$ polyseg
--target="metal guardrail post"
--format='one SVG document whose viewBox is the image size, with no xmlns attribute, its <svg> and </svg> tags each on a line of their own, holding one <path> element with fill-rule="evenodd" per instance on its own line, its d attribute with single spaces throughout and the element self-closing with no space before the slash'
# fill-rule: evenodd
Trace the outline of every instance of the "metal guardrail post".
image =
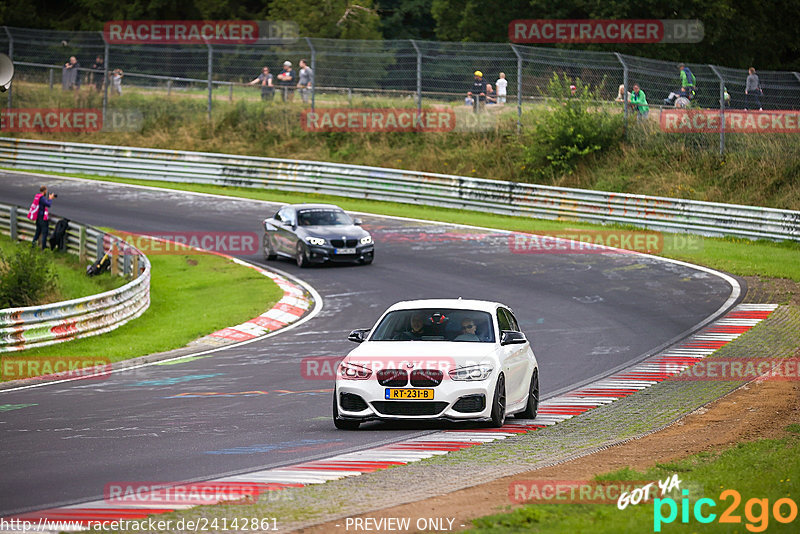
<svg viewBox="0 0 800 534">
<path fill-rule="evenodd" d="M 615 52 L 613 53 L 622 66 L 623 68 L 623 83 L 624 87 L 623 92 L 623 98 L 624 128 L 624 132 L 626 141 L 628 137 L 627 129 L 628 121 L 628 104 L 627 100 L 628 90 L 628 67 L 619 53 Z"/>
<path fill-rule="evenodd" d="M 104 57 L 103 90 L 102 112 L 102 116 L 104 127 L 108 101 L 108 93 L 109 79 L 108 75 L 109 55 L 109 45 L 105 38 L 104 32 L 100 31 L 100 35 L 104 42 Z"/>
<path fill-rule="evenodd" d="M 103 257 L 105 253 L 104 248 L 104 239 L 102 234 L 98 234 L 96 238 L 96 261 L 100 261 Z"/>
<path fill-rule="evenodd" d="M 12 241 L 16 241 L 18 238 L 17 234 L 18 230 L 17 225 L 17 210 L 16 206 L 11 206 L 9 215 L 10 221 L 10 237 Z"/>
<path fill-rule="evenodd" d="M 129 253 L 125 253 L 124 255 L 123 253 L 123 273 L 126 277 L 130 275 L 131 273 L 131 256 Z"/>
<path fill-rule="evenodd" d="M 720 113 L 720 145 L 719 151 L 720 155 L 724 154 L 725 146 L 725 110 L 724 91 L 725 93 L 724 84 L 724 79 L 718 70 L 714 65 L 708 65 L 720 81 L 719 87 L 720 101 L 719 99 Z"/>
<path fill-rule="evenodd" d="M 139 263 L 139 258 L 138 254 L 133 255 L 132 264 L 132 278 L 134 279 L 138 278 L 139 274 L 140 274 Z"/>
<path fill-rule="evenodd" d="M 422 57 L 421 52 L 415 41 L 416 40 L 411 39 L 410 41 L 415 50 L 417 55 L 416 68 L 416 87 L 417 109 L 417 118 L 421 117 L 422 111 L 422 78 L 421 80 Z"/>
<path fill-rule="evenodd" d="M 316 67 L 316 50 L 311 39 L 306 36 L 306 40 L 310 48 L 311 52 L 311 68 L 312 72 L 311 81 L 311 111 L 314 112 L 315 110 L 315 100 L 316 78 L 317 74 Z"/>
<path fill-rule="evenodd" d="M 85 225 L 79 225 L 79 260 L 82 264 L 86 262 L 87 250 L 87 234 Z"/>
<path fill-rule="evenodd" d="M 4 26 L 5 33 L 8 37 L 9 41 L 8 50 L 8 55 L 13 64 L 14 49 L 13 42 L 13 37 L 7 26 Z M 13 84 L 8 86 L 7 95 L 7 107 L 10 111 L 13 105 Z"/>
<path fill-rule="evenodd" d="M 522 99 L 522 77 L 523 59 L 516 46 L 510 43 L 510 45 L 517 58 L 517 133 L 521 133 Z"/>
<path fill-rule="evenodd" d="M 213 50 L 212 46 L 208 43 L 206 43 L 208 50 L 207 77 L 208 75 L 208 106 L 207 104 L 208 121 L 211 122 L 212 114 L 212 96 L 213 86 L 212 82 L 213 62 Z"/>
</svg>

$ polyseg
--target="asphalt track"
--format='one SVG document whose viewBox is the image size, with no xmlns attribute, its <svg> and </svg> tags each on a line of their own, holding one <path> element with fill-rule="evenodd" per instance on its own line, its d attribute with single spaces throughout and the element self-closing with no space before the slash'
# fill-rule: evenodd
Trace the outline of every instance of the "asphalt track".
<svg viewBox="0 0 800 534">
<path fill-rule="evenodd" d="M 286 333 L 179 365 L 157 365 L 111 375 L 108 379 L 70 382 L 16 391 L 0 391 L 0 405 L 32 405 L 0 413 L 0 516 L 101 498 L 106 483 L 125 481 L 190 481 L 284 465 L 369 447 L 430 431 L 431 426 L 370 423 L 357 432 L 336 431 L 330 419 L 331 393 L 332 380 L 308 380 L 301 375 L 301 361 L 306 357 L 343 355 L 354 346 L 345 339 L 351 328 L 370 327 L 385 308 L 398 300 L 459 296 L 500 301 L 512 306 L 539 359 L 543 397 L 641 359 L 657 348 L 684 335 L 727 302 L 732 287 L 720 277 L 692 268 L 634 254 L 512 254 L 505 238 L 493 232 L 364 215 L 365 227 L 376 235 L 376 259 L 374 265 L 300 269 L 286 260 L 266 263 L 303 279 L 319 291 L 325 304 L 319 316 Z M 260 231 L 260 222 L 278 206 L 257 201 L 226 199 L 112 184 L 0 173 L 0 201 L 27 206 L 42 182 L 58 194 L 52 212 L 77 221 L 134 232 L 208 231 L 221 232 Z M 243 258 L 265 265 L 260 255 Z"/>
</svg>

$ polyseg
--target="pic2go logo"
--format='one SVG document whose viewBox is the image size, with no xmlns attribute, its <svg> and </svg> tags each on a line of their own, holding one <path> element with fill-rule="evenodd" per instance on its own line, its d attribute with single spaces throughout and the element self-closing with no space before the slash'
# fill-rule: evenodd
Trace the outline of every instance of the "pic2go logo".
<svg viewBox="0 0 800 534">
<path fill-rule="evenodd" d="M 775 501 L 770 509 L 769 498 L 751 498 L 744 504 L 744 514 L 747 521 L 745 528 L 751 532 L 763 532 L 768 528 L 770 515 L 779 523 L 787 524 L 793 522 L 797 518 L 798 512 L 797 504 L 791 499 L 785 497 Z M 705 524 L 713 522 L 718 516 L 710 510 L 716 508 L 717 504 L 713 499 L 705 498 L 698 499 L 693 506 L 689 504 L 688 492 L 685 488 L 682 492 L 683 497 L 680 505 L 681 523 L 688 524 L 690 520 L 690 510 L 696 521 Z M 679 510 L 678 502 L 671 498 L 655 498 L 654 503 L 654 532 L 661 532 L 662 524 L 670 524 L 676 520 Z M 737 510 L 742 501 L 742 497 L 738 491 L 730 489 L 720 493 L 719 500 L 724 501 L 731 499 L 731 503 L 719 517 L 718 523 L 738 524 L 742 523 L 742 517 L 737 514 Z"/>
</svg>

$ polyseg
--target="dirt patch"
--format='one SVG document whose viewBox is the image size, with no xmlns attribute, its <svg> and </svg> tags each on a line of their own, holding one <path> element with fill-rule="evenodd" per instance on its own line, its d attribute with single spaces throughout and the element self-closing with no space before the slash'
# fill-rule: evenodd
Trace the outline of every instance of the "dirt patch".
<svg viewBox="0 0 800 534">
<path fill-rule="evenodd" d="M 742 441 L 783 437 L 787 424 L 800 422 L 800 386 L 797 382 L 781 381 L 766 381 L 752 383 L 686 416 L 664 430 L 636 440 L 575 460 L 509 477 L 429 499 L 385 509 L 354 517 L 377 519 L 384 518 L 412 518 L 411 525 L 418 518 L 446 517 L 455 519 L 453 527 L 469 526 L 472 519 L 517 507 L 509 498 L 509 486 L 516 481 L 532 480 L 589 480 L 595 475 L 626 467 L 642 470 L 648 469 L 656 463 L 664 463 L 705 451 L 720 451 Z M 344 520 L 337 520 L 296 531 L 304 533 L 346 532 Z"/>
<path fill-rule="evenodd" d="M 790 304 L 796 306 L 800 306 L 800 283 L 789 279 L 777 278 L 764 278 L 756 276 L 743 277 L 747 283 L 748 289 L 745 301 L 749 303 L 759 303 Z"/>
</svg>

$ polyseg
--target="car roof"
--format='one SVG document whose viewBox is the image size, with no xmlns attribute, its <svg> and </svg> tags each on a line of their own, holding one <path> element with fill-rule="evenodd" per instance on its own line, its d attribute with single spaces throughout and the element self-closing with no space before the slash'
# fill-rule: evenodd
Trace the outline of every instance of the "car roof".
<svg viewBox="0 0 800 534">
<path fill-rule="evenodd" d="M 503 304 L 496 302 L 480 300 L 464 299 L 423 299 L 421 300 L 401 301 L 391 306 L 387 311 L 427 308 L 445 308 L 484 311 L 492 314 L 498 306 L 511 309 Z"/>
<path fill-rule="evenodd" d="M 296 204 L 284 206 L 293 208 L 297 211 L 305 209 L 331 209 L 335 210 L 344 211 L 341 207 L 331 204 L 326 204 L 318 203 L 320 204 L 310 203 L 306 203 L 304 204 Z"/>
</svg>

